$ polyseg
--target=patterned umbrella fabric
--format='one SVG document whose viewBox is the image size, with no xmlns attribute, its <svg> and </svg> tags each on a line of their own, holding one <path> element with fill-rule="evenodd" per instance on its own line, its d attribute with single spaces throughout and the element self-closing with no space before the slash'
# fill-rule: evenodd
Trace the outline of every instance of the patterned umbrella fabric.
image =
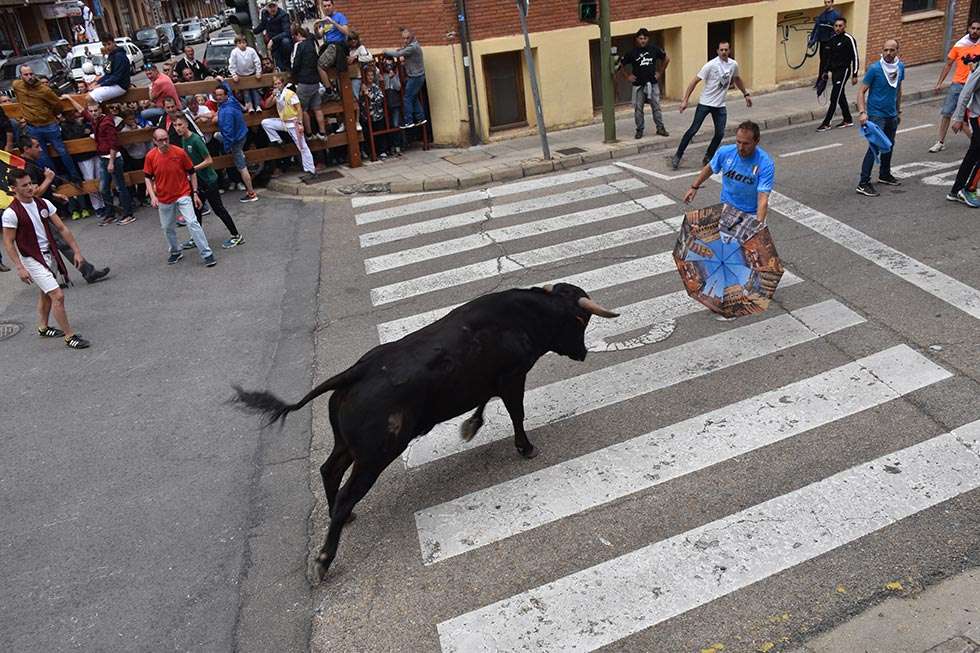
<svg viewBox="0 0 980 653">
<path fill-rule="evenodd" d="M 728 205 L 719 204 L 687 212 L 673 254 L 684 285 L 690 295 L 714 312 L 727 317 L 734 317 L 759 313 L 767 308 L 784 270 L 778 256 L 768 228 L 752 215 L 740 211 Z"/>
</svg>

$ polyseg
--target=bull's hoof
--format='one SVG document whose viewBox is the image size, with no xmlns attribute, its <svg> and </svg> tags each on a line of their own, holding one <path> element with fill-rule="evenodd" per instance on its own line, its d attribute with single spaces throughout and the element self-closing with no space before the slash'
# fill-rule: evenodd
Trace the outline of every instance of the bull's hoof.
<svg viewBox="0 0 980 653">
<path fill-rule="evenodd" d="M 528 447 L 523 449 L 518 447 L 518 451 L 522 457 L 529 460 L 535 458 L 539 453 L 539 451 L 533 444 Z"/>
<path fill-rule="evenodd" d="M 327 554 L 322 553 L 318 556 L 315 568 L 316 583 L 322 583 L 326 575 L 330 565 Z"/>
<path fill-rule="evenodd" d="M 483 420 L 471 417 L 463 422 L 460 427 L 460 435 L 463 440 L 468 442 L 473 439 L 483 425 Z"/>
</svg>

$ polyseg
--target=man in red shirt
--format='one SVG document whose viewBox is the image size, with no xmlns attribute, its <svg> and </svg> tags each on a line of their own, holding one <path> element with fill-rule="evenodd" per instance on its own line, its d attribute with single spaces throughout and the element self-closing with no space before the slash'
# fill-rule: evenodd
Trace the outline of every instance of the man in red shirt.
<svg viewBox="0 0 980 653">
<path fill-rule="evenodd" d="M 173 81 L 170 77 L 159 72 L 155 64 L 145 64 L 144 69 L 148 78 L 151 82 L 149 93 L 150 99 L 156 106 L 144 110 L 140 116 L 147 121 L 154 121 L 165 114 L 164 99 L 168 97 L 172 98 L 178 107 L 182 103 Z"/>
<path fill-rule="evenodd" d="M 200 208 L 201 201 L 197 194 L 197 178 L 193 162 L 183 149 L 170 143 L 167 131 L 158 128 L 153 131 L 153 148 L 145 157 L 143 170 L 152 206 L 159 209 L 160 221 L 169 245 L 168 264 L 173 265 L 184 257 L 176 233 L 176 213 L 179 212 L 206 266 L 211 268 L 217 263 L 203 230 L 195 215 L 194 206 Z"/>
</svg>

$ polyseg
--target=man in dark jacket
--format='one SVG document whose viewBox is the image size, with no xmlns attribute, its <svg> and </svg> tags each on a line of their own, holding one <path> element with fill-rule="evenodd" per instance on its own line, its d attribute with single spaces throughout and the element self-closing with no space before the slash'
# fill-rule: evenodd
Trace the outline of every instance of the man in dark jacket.
<svg viewBox="0 0 980 653">
<path fill-rule="evenodd" d="M 846 18 L 838 17 L 834 25 L 834 36 L 823 45 L 825 55 L 821 57 L 820 75 L 824 79 L 830 78 L 832 89 L 830 100 L 825 118 L 816 131 L 821 132 L 829 130 L 836 108 L 840 106 L 843 120 L 837 127 L 847 127 L 853 124 L 845 91 L 847 79 L 850 79 L 852 86 L 857 84 L 859 67 L 857 42 L 853 36 L 846 32 Z"/>
<path fill-rule="evenodd" d="M 290 71 L 290 56 L 292 48 L 292 41 L 290 33 L 290 22 L 288 14 L 279 8 L 275 0 L 271 0 L 267 5 L 260 22 L 253 30 L 255 34 L 265 32 L 269 38 L 269 47 L 278 68 L 282 71 Z"/>
<path fill-rule="evenodd" d="M 184 80 L 183 73 L 184 69 L 190 69 L 193 74 L 193 81 L 199 81 L 204 80 L 213 76 L 213 73 L 205 66 L 203 62 L 195 59 L 194 54 L 194 49 L 191 45 L 184 48 L 184 56 L 175 63 L 173 70 L 175 76 L 177 80 Z"/>
<path fill-rule="evenodd" d="M 325 118 L 321 105 L 320 82 L 316 44 L 306 29 L 296 24 L 291 31 L 292 37 L 295 43 L 291 59 L 292 75 L 296 85 L 296 92 L 301 102 L 304 133 L 308 135 L 308 140 L 319 139 L 326 140 Z M 313 111 L 319 130 L 316 134 L 310 128 L 309 112 Z"/>
<path fill-rule="evenodd" d="M 107 62 L 105 68 L 105 74 L 97 80 L 94 86 L 90 88 L 85 104 L 93 102 L 99 104 L 106 102 L 124 95 L 130 87 L 131 65 L 128 57 L 123 49 L 119 48 L 112 36 L 103 36 L 102 45 L 107 57 Z"/>
</svg>

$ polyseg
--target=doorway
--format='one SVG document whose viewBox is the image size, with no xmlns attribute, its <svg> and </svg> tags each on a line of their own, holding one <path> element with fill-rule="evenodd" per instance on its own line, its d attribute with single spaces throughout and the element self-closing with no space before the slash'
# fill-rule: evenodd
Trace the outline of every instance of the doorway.
<svg viewBox="0 0 980 653">
<path fill-rule="evenodd" d="M 735 20 L 724 21 L 708 23 L 707 30 L 707 60 L 714 59 L 717 55 L 717 48 L 719 43 L 727 41 L 730 45 L 730 51 L 729 56 L 734 59 L 736 58 L 735 50 L 736 46 L 734 39 L 735 29 Z"/>
<path fill-rule="evenodd" d="M 491 131 L 528 125 L 525 100 L 521 50 L 502 53 L 483 55 L 482 60 L 489 116 L 489 125 Z"/>
<path fill-rule="evenodd" d="M 590 43 L 590 62 L 593 106 L 597 111 L 602 105 L 601 79 L 599 75 L 601 63 L 601 57 L 598 39 L 592 39 Z M 614 101 L 616 105 L 628 105 L 632 103 L 632 84 L 626 76 L 627 69 L 614 76 Z M 614 56 L 614 61 L 625 55 L 635 47 L 635 38 L 633 34 L 613 36 L 611 42 L 616 52 Z M 650 43 L 664 49 L 664 31 L 651 31 Z M 667 71 L 664 71 L 662 78 L 658 80 L 662 94 L 666 86 Z"/>
</svg>

